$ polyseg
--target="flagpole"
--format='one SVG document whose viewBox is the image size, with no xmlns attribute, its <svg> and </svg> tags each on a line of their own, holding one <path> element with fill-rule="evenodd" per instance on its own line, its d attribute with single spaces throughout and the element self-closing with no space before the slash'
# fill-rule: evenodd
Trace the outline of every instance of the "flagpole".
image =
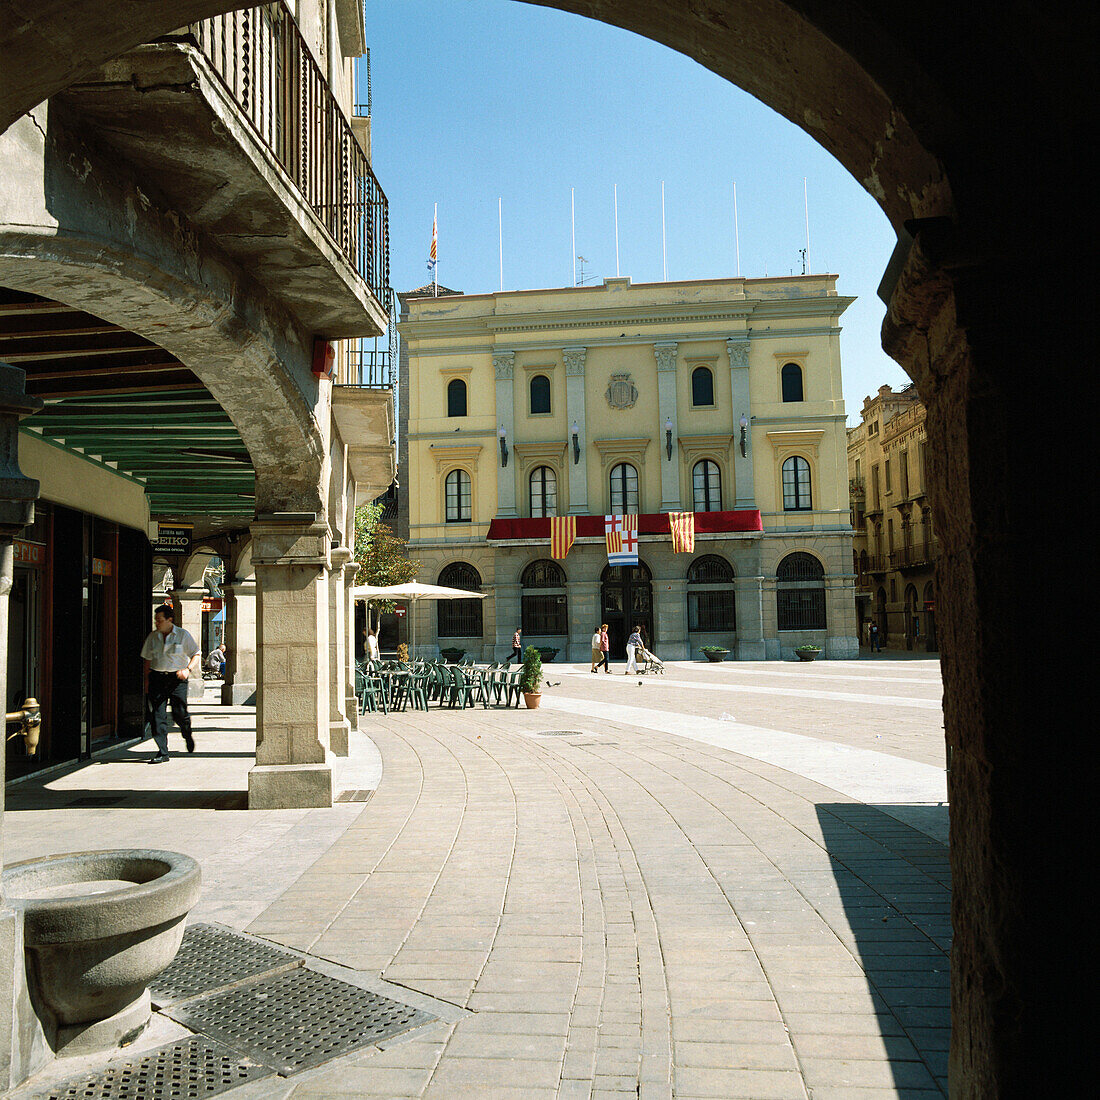
<svg viewBox="0 0 1100 1100">
<path fill-rule="evenodd" d="M 614 185 L 614 215 L 615 237 L 616 265 L 616 277 L 619 277 L 620 273 L 619 240 L 618 210 L 617 205 L 617 184 Z"/>
<path fill-rule="evenodd" d="M 438 255 L 437 232 L 437 219 L 438 203 L 433 205 L 433 236 L 437 239 L 432 242 L 436 244 L 436 257 L 433 266 L 433 297 L 438 297 Z"/>
<path fill-rule="evenodd" d="M 740 278 L 741 274 L 739 250 L 739 234 L 736 181 L 734 181 L 733 186 L 734 221 L 735 237 L 736 271 L 737 277 Z"/>
<path fill-rule="evenodd" d="M 576 263 L 575 228 L 575 188 L 571 188 L 571 215 L 572 235 L 571 239 L 572 247 L 573 285 L 577 286 Z"/>
<path fill-rule="evenodd" d="M 807 178 L 804 176 L 804 196 L 805 218 L 806 246 L 806 274 L 811 273 L 810 260 L 810 240 L 808 210 L 808 191 Z"/>
<path fill-rule="evenodd" d="M 661 180 L 661 209 L 662 231 L 663 271 L 663 281 L 668 281 L 667 255 L 666 223 L 665 221 L 665 181 Z"/>
<path fill-rule="evenodd" d="M 503 293 L 503 254 L 502 231 L 502 198 L 498 196 L 498 229 L 500 257 L 500 289 Z"/>
</svg>

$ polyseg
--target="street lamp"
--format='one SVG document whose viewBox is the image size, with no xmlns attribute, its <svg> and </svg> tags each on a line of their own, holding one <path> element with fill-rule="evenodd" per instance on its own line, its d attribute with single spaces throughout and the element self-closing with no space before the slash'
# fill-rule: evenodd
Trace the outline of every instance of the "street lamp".
<svg viewBox="0 0 1100 1100">
<path fill-rule="evenodd" d="M 571 431 L 574 459 L 574 464 L 578 464 L 580 455 L 579 434 L 579 426 L 576 420 L 572 420 Z"/>
<path fill-rule="evenodd" d="M 666 417 L 665 425 L 666 443 L 666 452 L 668 460 L 671 462 L 673 446 L 672 441 L 673 425 L 670 417 Z"/>
<path fill-rule="evenodd" d="M 504 426 L 501 426 L 498 433 L 499 437 L 501 461 L 501 467 L 506 469 L 508 462 L 508 450 L 506 440 L 506 430 Z"/>
<path fill-rule="evenodd" d="M 740 419 L 740 451 L 742 458 L 747 457 L 747 434 L 748 420 L 743 413 Z"/>
</svg>

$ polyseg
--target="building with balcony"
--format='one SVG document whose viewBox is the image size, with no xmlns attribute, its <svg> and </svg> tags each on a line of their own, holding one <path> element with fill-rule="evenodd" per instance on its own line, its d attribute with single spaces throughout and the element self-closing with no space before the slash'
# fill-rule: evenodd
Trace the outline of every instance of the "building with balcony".
<svg viewBox="0 0 1100 1100">
<path fill-rule="evenodd" d="M 633 624 L 640 621 L 660 657 L 685 660 L 706 644 L 722 645 L 741 660 L 789 656 L 799 643 L 819 643 L 830 657 L 851 658 L 857 651 L 840 367 L 839 318 L 852 299 L 837 296 L 835 275 L 781 279 L 737 279 L 632 285 L 628 278 L 608 278 L 602 286 L 473 295 L 402 294 L 402 389 L 408 392 L 401 494 L 407 507 L 409 546 L 426 582 L 491 591 L 491 599 L 414 605 L 418 649 L 461 648 L 481 659 L 501 659 L 510 651 L 513 631 L 522 625 L 525 643 L 558 649 L 563 659 L 587 661 L 593 627 L 607 621 L 617 656 Z M 609 566 L 604 535 L 605 514 L 638 515 L 639 565 Z M 551 560 L 550 518 L 576 516 L 577 539 L 565 560 Z M 667 512 L 694 512 L 695 552 L 673 553 Z"/>
<path fill-rule="evenodd" d="M 9 746 L 8 773 L 82 757 L 143 728 L 140 645 L 150 627 L 149 594 L 168 572 L 178 622 L 200 639 L 206 565 L 215 554 L 225 562 L 226 703 L 257 703 L 258 760 L 250 778 L 251 806 L 328 805 L 356 718 L 352 670 L 350 569 L 354 506 L 384 492 L 395 476 L 393 391 L 372 353 L 392 314 L 386 199 L 370 167 L 369 122 L 356 107 L 355 64 L 366 48 L 363 5 L 347 0 L 266 3 L 185 26 L 101 64 L 19 119 L 0 138 L 6 183 L 0 195 L 0 359 L 26 372 L 26 392 L 45 406 L 20 425 L 23 471 L 41 484 L 34 521 L 17 542 L 7 674 L 7 709 L 32 694 L 43 703 L 43 735 L 37 759 Z"/>
<path fill-rule="evenodd" d="M 927 495 L 925 409 L 912 385 L 895 393 L 888 384 L 864 401 L 860 424 L 848 430 L 848 468 L 852 506 L 853 561 L 857 579 L 857 612 L 861 644 L 868 644 L 867 626 L 874 619 L 884 647 L 937 651 L 935 570 L 940 546 L 932 525 L 931 507 Z"/>
</svg>

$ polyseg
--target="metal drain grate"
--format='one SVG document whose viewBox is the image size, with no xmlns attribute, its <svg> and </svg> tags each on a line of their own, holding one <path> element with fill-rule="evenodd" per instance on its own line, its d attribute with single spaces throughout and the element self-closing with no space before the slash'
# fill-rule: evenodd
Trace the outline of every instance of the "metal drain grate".
<svg viewBox="0 0 1100 1100">
<path fill-rule="evenodd" d="M 223 1093 L 247 1082 L 273 1076 L 272 1069 L 254 1062 L 203 1036 L 194 1036 L 129 1060 L 117 1062 L 96 1073 L 72 1078 L 47 1090 L 28 1096 L 26 1100 L 194 1100 Z"/>
<path fill-rule="evenodd" d="M 287 1076 L 434 1020 L 429 1014 L 307 969 L 297 969 L 239 988 L 213 994 L 170 1009 L 165 1014 L 188 1027 L 210 1035 Z"/>
<path fill-rule="evenodd" d="M 339 793 L 335 799 L 335 802 L 343 803 L 352 802 L 367 802 L 373 793 L 373 790 L 348 790 Z"/>
<path fill-rule="evenodd" d="M 301 964 L 298 956 L 223 928 L 206 924 L 195 924 L 187 927 L 180 949 L 171 965 L 156 978 L 151 988 L 152 1002 L 160 1006 L 230 986 L 243 980 L 297 967 Z"/>
</svg>

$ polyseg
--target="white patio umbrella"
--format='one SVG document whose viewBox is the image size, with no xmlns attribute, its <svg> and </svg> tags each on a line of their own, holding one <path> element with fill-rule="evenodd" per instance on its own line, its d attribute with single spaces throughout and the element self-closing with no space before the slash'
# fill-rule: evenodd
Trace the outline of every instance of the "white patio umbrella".
<svg viewBox="0 0 1100 1100">
<path fill-rule="evenodd" d="M 398 585 L 379 587 L 367 585 L 353 587 L 351 591 L 353 598 L 369 600 L 375 599 L 414 602 L 421 600 L 485 599 L 488 594 L 413 582 Z M 410 639 L 409 644 L 410 660 L 415 658 L 415 618 L 410 613 Z"/>
</svg>

